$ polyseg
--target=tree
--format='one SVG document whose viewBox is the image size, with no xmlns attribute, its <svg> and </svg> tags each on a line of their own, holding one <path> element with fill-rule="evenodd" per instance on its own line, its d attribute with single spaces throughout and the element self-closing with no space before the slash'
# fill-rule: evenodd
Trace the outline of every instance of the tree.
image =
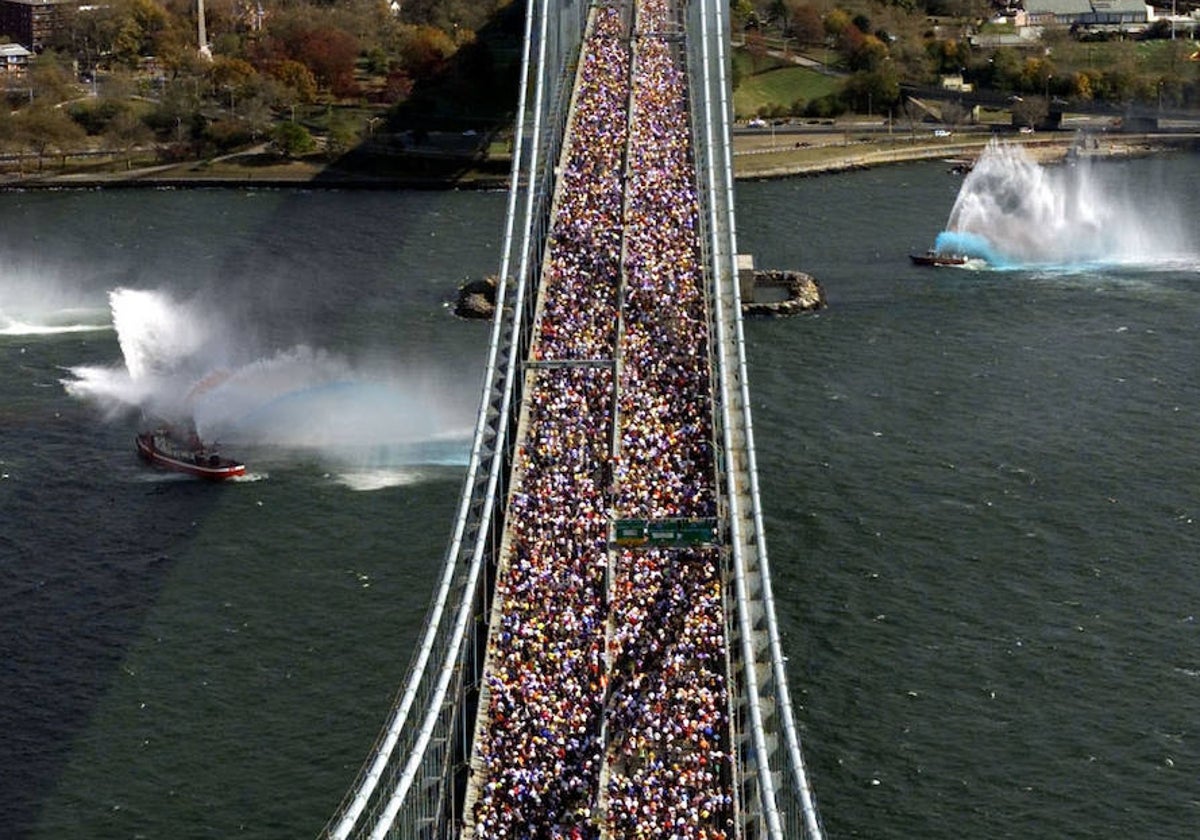
<svg viewBox="0 0 1200 840">
<path fill-rule="evenodd" d="M 8 151 L 20 148 L 19 128 L 14 115 L 8 108 L 0 108 L 0 151 Z"/>
<path fill-rule="evenodd" d="M 429 79 L 442 71 L 448 58 L 453 55 L 457 48 L 454 42 L 445 32 L 430 26 L 408 27 L 404 32 L 400 49 L 402 64 L 407 73 L 415 80 Z"/>
<path fill-rule="evenodd" d="M 311 70 L 301 62 L 289 59 L 285 59 L 272 67 L 270 72 L 272 76 L 288 88 L 293 91 L 298 101 L 308 104 L 314 101 L 317 91 L 317 82 Z"/>
<path fill-rule="evenodd" d="M 903 102 L 901 109 L 902 114 L 909 124 L 911 138 L 915 141 L 916 134 L 915 129 L 916 125 L 923 120 L 926 114 L 925 110 L 911 97 L 907 97 Z"/>
<path fill-rule="evenodd" d="M 931 41 L 927 46 L 930 56 L 936 64 L 937 72 L 942 73 L 958 73 L 967 63 L 969 58 L 967 47 L 964 43 L 952 38 Z"/>
<path fill-rule="evenodd" d="M 124 157 L 127 169 L 132 169 L 132 153 L 135 148 L 149 143 L 153 138 L 153 134 L 147 125 L 129 108 L 121 108 L 114 116 L 104 132 L 104 137 L 108 144 L 120 151 Z"/>
<path fill-rule="evenodd" d="M 777 22 L 780 29 L 786 37 L 790 29 L 791 17 L 792 10 L 787 0 L 771 0 L 768 8 L 770 16 Z"/>
<path fill-rule="evenodd" d="M 232 113 L 236 113 L 238 104 L 252 95 L 254 83 L 257 79 L 257 71 L 245 60 L 219 56 L 214 59 L 207 75 L 207 85 L 210 95 Z"/>
<path fill-rule="evenodd" d="M 253 138 L 250 128 L 244 121 L 236 119 L 221 118 L 208 125 L 204 133 L 206 139 L 219 151 L 223 152 L 247 145 Z"/>
<path fill-rule="evenodd" d="M 845 31 L 853 25 L 848 13 L 840 9 L 834 9 L 827 14 L 824 18 L 823 23 L 826 34 L 835 39 L 840 39 Z"/>
<path fill-rule="evenodd" d="M 20 112 L 16 120 L 18 137 L 21 145 L 35 154 L 38 160 L 38 170 L 42 169 L 45 155 L 52 149 L 64 154 L 80 146 L 83 142 L 86 135 L 83 129 L 76 123 L 61 109 L 45 105 L 35 105 Z"/>
<path fill-rule="evenodd" d="M 1021 90 L 1033 93 L 1049 94 L 1050 89 L 1050 83 L 1056 74 L 1056 67 L 1048 58 L 1029 58 L 1024 62 L 1020 78 Z"/>
<path fill-rule="evenodd" d="M 47 50 L 30 62 L 28 73 L 29 84 L 34 98 L 46 103 L 60 103 L 77 95 L 69 68 L 68 60 L 60 54 Z"/>
<path fill-rule="evenodd" d="M 859 71 L 874 71 L 883 66 L 888 55 L 888 50 L 885 44 L 874 35 L 867 35 L 862 38 L 854 52 L 847 56 L 851 69 Z"/>
<path fill-rule="evenodd" d="M 151 0 L 124 0 L 117 4 L 115 32 L 112 39 L 111 50 L 116 60 L 130 67 L 136 67 L 140 58 L 156 54 L 159 37 L 169 30 L 170 20 L 164 8 Z"/>
<path fill-rule="evenodd" d="M 847 79 L 842 89 L 843 100 L 859 111 L 882 112 L 898 100 L 900 94 L 899 81 L 894 69 L 889 62 L 877 70 L 858 72 Z"/>
<path fill-rule="evenodd" d="M 1049 104 L 1047 99 L 1037 96 L 1030 96 L 1016 100 L 1013 104 L 1012 111 L 1014 121 L 1021 125 L 1032 128 L 1044 121 L 1049 114 Z"/>
<path fill-rule="evenodd" d="M 124 17 L 115 6 L 107 4 L 94 5 L 84 9 L 73 3 L 66 3 L 56 7 L 60 17 L 58 26 L 54 28 L 48 46 L 53 50 L 75 57 L 81 72 L 94 72 L 101 57 L 112 53 L 115 39 Z"/>
<path fill-rule="evenodd" d="M 752 3 L 748 0 L 731 0 L 731 11 L 732 23 L 735 28 L 744 29 L 749 26 L 753 25 L 757 26 L 756 14 Z"/>
<path fill-rule="evenodd" d="M 275 121 L 275 109 L 280 100 L 277 93 L 278 84 L 267 78 L 264 84 L 258 85 L 239 103 L 238 116 L 250 131 L 252 139 L 256 139 L 270 132 Z"/>
<path fill-rule="evenodd" d="M 351 95 L 356 89 L 353 76 L 355 63 L 358 55 L 358 42 L 353 36 L 339 29 L 327 28 L 315 28 L 303 33 L 299 39 L 291 45 L 294 52 L 292 57 L 306 65 L 311 71 L 318 84 L 330 90 L 336 95 Z"/>
<path fill-rule="evenodd" d="M 760 72 L 764 61 L 767 55 L 768 50 L 765 38 L 759 31 L 755 30 L 746 33 L 745 40 L 746 49 L 751 59 L 752 74 L 756 74 Z"/>
<path fill-rule="evenodd" d="M 272 132 L 272 146 L 285 157 L 291 159 L 315 150 L 316 144 L 308 130 L 302 125 L 290 121 L 279 123 Z"/>
<path fill-rule="evenodd" d="M 256 78 L 257 72 L 250 63 L 242 59 L 220 56 L 216 56 L 211 64 L 208 75 L 211 87 L 216 92 L 232 89 L 240 93 Z"/>
<path fill-rule="evenodd" d="M 1017 50 L 1007 47 L 995 50 L 990 61 L 990 82 L 992 86 L 1002 91 L 1007 91 L 1015 89 L 1019 86 L 1022 67 L 1021 58 Z"/>
<path fill-rule="evenodd" d="M 966 118 L 969 112 L 965 106 L 958 102 L 948 102 L 943 102 L 940 107 L 942 122 L 951 126 L 957 129 Z"/>
<path fill-rule="evenodd" d="M 509 4 L 510 0 L 405 0 L 403 7 L 403 15 L 406 20 L 435 27 L 449 33 L 455 30 L 475 32 L 482 28 L 500 9 Z"/>
<path fill-rule="evenodd" d="M 824 37 L 824 27 L 819 13 L 813 5 L 806 2 L 798 3 L 793 0 L 788 4 L 791 11 L 791 32 L 801 43 L 810 44 L 820 43 Z"/>
<path fill-rule="evenodd" d="M 344 112 L 338 111 L 330 115 L 326 140 L 326 156 L 331 160 L 338 158 L 359 142 L 360 136 L 359 131 L 360 127 L 356 120 Z"/>
<path fill-rule="evenodd" d="M 1095 71 L 1085 70 L 1073 74 L 1072 81 L 1072 89 L 1071 94 L 1078 99 L 1085 101 L 1089 101 L 1093 99 L 1094 95 L 1094 85 L 1093 80 Z"/>
<path fill-rule="evenodd" d="M 395 70 L 387 74 L 384 89 L 384 97 L 387 102 L 394 103 L 404 101 L 411 95 L 413 88 L 413 80 L 402 70 Z"/>
</svg>

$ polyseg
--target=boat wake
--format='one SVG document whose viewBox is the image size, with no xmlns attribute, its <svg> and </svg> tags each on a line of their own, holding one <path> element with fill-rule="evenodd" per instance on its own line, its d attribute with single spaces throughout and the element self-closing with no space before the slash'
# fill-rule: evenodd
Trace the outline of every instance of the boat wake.
<svg viewBox="0 0 1200 840">
<path fill-rule="evenodd" d="M 225 451 L 270 450 L 269 461 L 284 457 L 320 462 L 338 471 L 359 472 L 413 465 L 465 463 L 472 411 L 466 393 L 455 393 L 435 371 L 408 372 L 393 364 L 360 365 L 335 354 L 301 345 L 264 354 L 238 350 L 238 343 L 199 303 L 175 300 L 162 291 L 116 289 L 110 293 L 110 308 L 122 355 L 121 365 L 72 367 L 62 383 L 69 394 L 98 406 L 110 420 L 139 413 L 182 425 L 190 421 L 203 441 L 219 441 Z"/>
<path fill-rule="evenodd" d="M 1186 227 L 1167 190 L 1121 180 L 1123 170 L 1095 166 L 1084 156 L 1070 165 L 1045 167 L 1032 160 L 1019 145 L 1008 145 L 993 139 L 963 182 L 944 231 L 937 236 L 934 250 L 941 254 L 954 254 L 985 261 L 991 269 L 1038 269 L 1070 271 L 1115 267 L 1176 271 L 1181 264 L 1196 264 L 1197 254 L 1193 231 Z"/>
<path fill-rule="evenodd" d="M 88 317 L 94 313 L 83 311 L 77 314 L 68 312 L 58 313 L 65 317 L 30 321 L 21 316 L 10 316 L 0 310 L 0 336 L 26 336 L 53 335 L 71 333 L 106 331 L 112 329 L 108 323 L 95 323 Z"/>
<path fill-rule="evenodd" d="M 68 285 L 32 272 L 16 269 L 15 276 L 6 274 L 0 286 L 0 336 L 33 336 L 110 330 L 109 310 L 82 292 L 68 288 Z"/>
<path fill-rule="evenodd" d="M 357 492 L 371 492 L 401 486 L 405 486 L 423 483 L 429 479 L 430 475 L 424 471 L 413 469 L 373 469 L 361 471 L 333 474 L 329 477 L 340 485 Z"/>
</svg>

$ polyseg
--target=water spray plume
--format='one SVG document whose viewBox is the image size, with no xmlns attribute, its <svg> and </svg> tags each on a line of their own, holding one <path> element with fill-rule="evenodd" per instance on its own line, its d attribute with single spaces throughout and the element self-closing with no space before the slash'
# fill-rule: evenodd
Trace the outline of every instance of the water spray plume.
<svg viewBox="0 0 1200 840">
<path fill-rule="evenodd" d="M 229 444 L 315 451 L 328 460 L 372 466 L 398 463 L 461 463 L 469 430 L 469 411 L 436 378 L 406 375 L 382 367 L 368 371 L 334 354 L 302 345 L 256 357 L 248 350 L 239 358 L 234 344 L 198 303 L 177 301 L 164 292 L 117 289 L 110 293 L 110 306 L 124 364 L 110 367 L 86 366 L 71 368 L 72 378 L 62 381 L 69 394 L 100 406 L 110 418 L 137 411 L 176 423 L 193 423 L 201 439 Z"/>
<path fill-rule="evenodd" d="M 208 339 L 208 325 L 191 306 L 172 300 L 161 293 L 127 289 L 116 289 L 110 293 L 110 304 L 114 326 L 129 375 L 135 381 L 162 374 L 168 374 L 190 362 Z"/>
<path fill-rule="evenodd" d="M 221 355 L 222 342 L 218 333 L 212 330 L 199 306 L 174 300 L 162 292 L 146 290 L 116 289 L 108 293 L 111 317 L 123 358 L 123 365 L 109 367 L 81 366 L 70 369 L 73 378 L 62 381 L 69 394 L 98 405 L 109 418 L 132 412 L 140 411 L 170 420 L 184 420 L 188 412 L 187 395 L 194 382 L 205 372 L 213 369 Z"/>
<path fill-rule="evenodd" d="M 1105 180 L 1085 156 L 1070 166 L 1043 167 L 1031 159 L 1020 145 L 1003 144 L 993 138 L 965 180 L 950 214 L 945 231 L 938 235 L 934 250 L 981 259 L 996 268 L 1040 266 L 1063 267 L 1102 264 L 1157 264 L 1194 256 L 1186 252 L 1188 234 L 1178 223 L 1179 216 L 1159 195 L 1154 201 L 1133 199 L 1129 185 L 1121 186 L 1111 178 Z"/>
</svg>

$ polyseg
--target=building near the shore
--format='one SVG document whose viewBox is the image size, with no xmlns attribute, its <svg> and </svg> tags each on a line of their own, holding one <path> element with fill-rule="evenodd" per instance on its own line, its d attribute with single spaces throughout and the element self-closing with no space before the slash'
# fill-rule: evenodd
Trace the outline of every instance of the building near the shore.
<svg viewBox="0 0 1200 840">
<path fill-rule="evenodd" d="M 31 51 L 40 52 L 64 24 L 66 8 L 77 8 L 80 0 L 0 0 L 0 35 L 6 36 Z"/>
<path fill-rule="evenodd" d="M 973 91 L 973 85 L 964 81 L 962 74 L 944 74 L 939 77 L 940 85 L 942 89 L 964 93 Z"/>
<path fill-rule="evenodd" d="M 1153 8 L 1142 0 L 1025 0 L 1025 10 L 1027 23 L 1034 26 L 1130 26 L 1143 25 L 1154 19 Z"/>
<path fill-rule="evenodd" d="M 8 78 L 15 76 L 23 76 L 27 69 L 28 61 L 32 54 L 31 52 L 19 44 L 0 44 L 0 76 Z"/>
</svg>

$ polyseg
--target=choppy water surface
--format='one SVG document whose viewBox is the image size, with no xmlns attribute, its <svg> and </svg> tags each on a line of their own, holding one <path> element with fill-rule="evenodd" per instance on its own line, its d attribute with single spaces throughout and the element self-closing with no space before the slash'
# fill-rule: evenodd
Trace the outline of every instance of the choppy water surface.
<svg viewBox="0 0 1200 840">
<path fill-rule="evenodd" d="M 496 194 L 196 192 L 0 194 L 0 476 L 0 821 L 14 837 L 314 837 L 354 774 L 402 677 L 440 562 L 462 473 L 460 428 L 469 423 L 481 375 L 485 327 L 453 321 L 442 305 L 460 280 L 495 271 L 504 197 Z M 1194 369 L 1200 258 L 1165 265 L 1046 266 L 1000 271 L 914 268 L 905 254 L 932 247 L 964 182 L 933 162 L 840 176 L 739 185 L 740 245 L 766 267 L 803 267 L 826 284 L 831 308 L 815 317 L 749 323 L 752 388 L 777 592 L 812 777 L 831 837 L 1188 837 L 1197 823 L 1195 719 L 1200 711 L 1197 449 L 1192 443 L 1200 389 Z M 215 487 L 148 472 L 132 455 L 138 394 L 183 399 L 217 367 L 239 399 L 210 401 L 208 416 L 251 462 L 251 480 Z M 148 294 L 169 320 L 185 310 L 205 340 L 135 326 L 155 373 L 137 383 L 125 364 L 109 293 L 119 288 Z M 1197 197 L 1175 187 L 1196 171 L 1194 157 L 1106 165 L 1103 176 L 1135 196 L 1147 185 L 1185 219 L 1197 218 Z M 354 427 L 352 442 L 321 432 Z"/>
<path fill-rule="evenodd" d="M 818 797 L 832 837 L 1093 837 L 1111 833 L 1166 838 L 1190 835 L 1200 814 L 1191 770 L 1200 758 L 1194 729 L 1200 674 L 1198 552 L 1200 451 L 1193 443 L 1200 397 L 1195 361 L 1200 308 L 1200 256 L 1164 267 L 1150 253 L 1144 264 L 995 271 L 915 268 L 905 265 L 904 251 L 919 250 L 941 229 L 961 183 L 935 163 L 837 178 L 753 185 L 741 190 L 742 245 L 769 265 L 808 267 L 827 284 L 831 308 L 802 322 L 760 322 L 748 331 L 774 562 L 788 615 L 791 674 L 805 705 L 802 715 Z M 1198 200 L 1168 185 L 1195 167 L 1195 159 L 1111 164 L 1102 177 L 1171 200 L 1194 231 Z"/>
</svg>

